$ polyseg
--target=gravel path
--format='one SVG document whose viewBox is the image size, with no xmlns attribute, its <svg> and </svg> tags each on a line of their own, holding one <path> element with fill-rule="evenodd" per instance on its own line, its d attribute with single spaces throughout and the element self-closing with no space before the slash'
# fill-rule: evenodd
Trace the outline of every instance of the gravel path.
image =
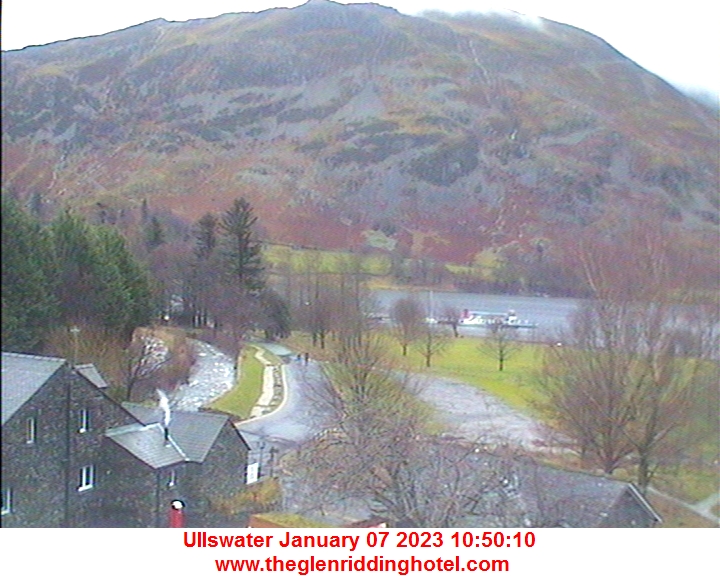
<svg viewBox="0 0 720 576">
<path fill-rule="evenodd" d="M 536 449 L 546 445 L 551 432 L 541 424 L 517 411 L 491 395 L 470 385 L 444 378 L 434 377 L 420 385 L 419 397 L 439 410 L 440 421 L 447 425 L 450 433 L 470 440 L 495 444 L 507 444 L 530 449 Z"/>
</svg>

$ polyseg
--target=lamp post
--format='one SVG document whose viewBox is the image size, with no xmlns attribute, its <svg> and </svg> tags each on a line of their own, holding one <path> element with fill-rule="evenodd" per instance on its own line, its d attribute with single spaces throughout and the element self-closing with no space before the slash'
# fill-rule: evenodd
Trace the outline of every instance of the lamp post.
<svg viewBox="0 0 720 576">
<path fill-rule="evenodd" d="M 79 338 L 80 328 L 76 325 L 74 325 L 69 328 L 69 330 L 73 337 L 73 359 L 72 361 L 73 367 L 77 365 L 78 358 L 79 344 Z"/>
<path fill-rule="evenodd" d="M 275 457 L 277 453 L 278 449 L 274 446 L 273 445 L 270 449 L 269 454 L 270 455 L 269 460 L 269 471 L 268 476 L 272 478 L 274 475 L 274 471 Z"/>
<path fill-rule="evenodd" d="M 258 468 L 258 478 L 260 479 L 262 476 L 262 472 L 264 467 L 263 462 L 263 457 L 265 446 L 265 441 L 263 440 L 260 445 L 259 465 Z"/>
</svg>

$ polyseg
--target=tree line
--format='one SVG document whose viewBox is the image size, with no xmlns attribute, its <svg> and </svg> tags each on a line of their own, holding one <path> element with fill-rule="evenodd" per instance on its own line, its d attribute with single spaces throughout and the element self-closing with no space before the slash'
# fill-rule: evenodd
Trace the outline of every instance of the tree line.
<svg viewBox="0 0 720 576">
<path fill-rule="evenodd" d="M 538 382 L 545 396 L 541 408 L 587 465 L 610 475 L 621 468 L 634 470 L 637 485 L 644 491 L 660 468 L 680 462 L 687 453 L 709 439 L 715 444 L 720 423 L 717 410 L 719 395 L 720 306 L 715 291 L 698 303 L 693 274 L 693 253 L 678 250 L 680 243 L 664 229 L 645 227 L 638 223 L 625 230 L 620 238 L 598 237 L 577 246 L 576 261 L 593 293 L 593 299 L 584 302 L 567 330 L 555 336 L 554 344 L 548 347 Z"/>
<path fill-rule="evenodd" d="M 153 309 L 150 277 L 128 248 L 122 235 L 113 227 L 90 224 L 83 218 L 68 211 L 61 213 L 47 225 L 25 212 L 14 199 L 3 194 L 2 201 L 2 328 L 3 350 L 32 352 L 41 350 L 49 333 L 55 328 L 74 325 L 92 326 L 112 337 L 129 338 L 135 328 L 150 321 Z"/>
<path fill-rule="evenodd" d="M 2 328 L 3 350 L 27 353 L 46 353 L 97 364 L 122 396 L 140 398 L 183 380 L 193 358 L 181 334 L 138 327 L 163 326 L 169 320 L 186 327 L 214 328 L 212 335 L 227 334 L 227 348 L 237 349 L 247 331 L 261 329 L 270 340 L 290 333 L 290 314 L 284 300 L 267 285 L 261 247 L 255 235 L 256 219 L 251 205 L 240 197 L 222 214 L 206 214 L 186 233 L 189 238 L 178 241 L 177 231 L 165 226 L 143 201 L 139 228 L 125 229 L 119 224 L 95 223 L 67 209 L 48 222 L 42 222 L 37 215 L 23 209 L 16 198 L 2 194 L 3 259 L 2 264 Z M 179 350 L 169 350 L 161 341 L 165 337 L 176 342 Z M 181 301 L 181 312 L 170 311 L 171 301 Z"/>
</svg>

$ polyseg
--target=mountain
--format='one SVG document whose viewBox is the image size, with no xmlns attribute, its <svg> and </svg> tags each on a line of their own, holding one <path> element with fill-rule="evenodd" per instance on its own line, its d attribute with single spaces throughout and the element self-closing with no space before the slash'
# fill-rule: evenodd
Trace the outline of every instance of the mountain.
<svg viewBox="0 0 720 576">
<path fill-rule="evenodd" d="M 253 202 L 268 237 L 278 242 L 332 248 L 371 246 L 403 254 L 467 264 L 489 250 L 575 242 L 585 229 L 611 227 L 631 215 L 674 224 L 691 234 L 717 231 L 718 222 L 718 120 L 715 114 L 623 56 L 602 40 L 579 29 L 545 20 L 531 22 L 516 14 L 406 16 L 377 4 L 340 5 L 326 0 L 313 0 L 297 8 L 233 14 L 182 23 L 157 20 L 113 33 L 3 53 L 3 185 L 11 193 L 50 211 L 66 202 L 122 220 L 144 203 L 191 222 L 209 210 L 224 209 L 241 194 Z"/>
</svg>

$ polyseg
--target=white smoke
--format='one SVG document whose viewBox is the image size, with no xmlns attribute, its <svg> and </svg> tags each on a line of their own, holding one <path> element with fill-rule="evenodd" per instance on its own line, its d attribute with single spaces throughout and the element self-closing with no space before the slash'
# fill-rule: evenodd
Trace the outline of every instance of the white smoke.
<svg viewBox="0 0 720 576">
<path fill-rule="evenodd" d="M 165 392 L 163 390 L 157 389 L 157 393 L 159 397 L 159 407 L 163 412 L 163 425 L 166 429 L 169 426 L 171 418 L 170 404 L 169 399 Z"/>
</svg>

